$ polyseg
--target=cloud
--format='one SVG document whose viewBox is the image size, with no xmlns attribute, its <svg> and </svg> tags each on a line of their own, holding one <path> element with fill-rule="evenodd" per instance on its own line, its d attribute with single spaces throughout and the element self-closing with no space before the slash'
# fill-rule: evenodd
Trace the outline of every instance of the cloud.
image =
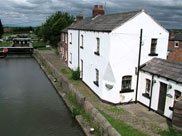
<svg viewBox="0 0 182 136">
<path fill-rule="evenodd" d="M 45 21 L 47 17 L 59 10 L 63 11 L 75 16 L 82 12 L 84 16 L 91 16 L 93 7 L 95 5 L 104 5 L 106 12 L 104 13 L 109 14 L 123 12 L 141 9 L 145 9 L 152 17 L 160 23 L 166 28 L 182 28 L 181 21 L 182 23 L 182 1 L 180 0 L 99 0 L 101 1 L 95 0 L 78 0 L 80 1 L 72 0 L 1 0 L 1 4 L 0 7 L 1 11 L 0 13 L 0 17 L 2 20 L 3 24 L 22 25 L 27 26 L 31 25 L 35 26 L 40 25 Z"/>
</svg>

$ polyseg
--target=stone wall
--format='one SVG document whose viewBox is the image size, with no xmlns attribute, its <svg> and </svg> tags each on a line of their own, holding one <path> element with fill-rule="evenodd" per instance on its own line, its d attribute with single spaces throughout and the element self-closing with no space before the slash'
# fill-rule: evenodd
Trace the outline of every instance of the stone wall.
<svg viewBox="0 0 182 136">
<path fill-rule="evenodd" d="M 93 119 L 93 123 L 96 125 L 98 125 L 100 129 L 101 129 L 104 136 L 120 136 L 120 135 L 111 125 L 104 117 L 83 95 L 68 81 L 66 77 L 59 72 L 50 62 L 46 60 L 44 56 L 42 55 L 37 51 L 33 52 L 38 55 L 41 62 L 42 63 L 46 65 L 53 73 L 56 78 L 61 81 L 62 84 L 61 89 L 63 89 L 71 92 L 72 94 L 76 99 L 79 105 L 83 108 L 86 113 L 90 114 Z M 39 59 L 36 56 L 34 57 L 37 59 Z"/>
</svg>

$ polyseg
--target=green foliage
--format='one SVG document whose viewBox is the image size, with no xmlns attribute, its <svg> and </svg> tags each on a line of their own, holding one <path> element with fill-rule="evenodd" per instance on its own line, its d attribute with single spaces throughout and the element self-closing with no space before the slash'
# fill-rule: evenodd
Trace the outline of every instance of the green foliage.
<svg viewBox="0 0 182 136">
<path fill-rule="evenodd" d="M 34 32 L 36 33 L 34 34 L 37 34 L 39 38 L 42 38 L 45 42 L 49 41 L 50 42 L 52 46 L 57 46 L 58 41 L 59 43 L 60 37 L 60 31 L 66 27 L 73 23 L 74 19 L 74 17 L 69 15 L 68 13 L 64 13 L 64 12 L 59 11 L 49 17 L 46 21 L 42 26 L 36 28 Z"/>
<path fill-rule="evenodd" d="M 169 131 L 161 130 L 160 129 L 159 134 L 162 136 L 182 136 L 182 134 L 178 133 L 174 128 L 170 127 L 169 130 Z"/>
<path fill-rule="evenodd" d="M 11 44 L 11 42 L 0 42 L 0 47 L 9 47 Z"/>
<path fill-rule="evenodd" d="M 1 20 L 0 21 L 0 39 L 3 34 L 4 32 L 3 26 Z"/>
<path fill-rule="evenodd" d="M 72 79 L 75 80 L 79 80 L 80 78 L 80 71 L 78 67 L 76 71 L 72 71 Z"/>
<path fill-rule="evenodd" d="M 61 73 L 65 74 L 69 74 L 71 72 L 67 70 L 69 69 L 61 69 Z"/>
<path fill-rule="evenodd" d="M 111 124 L 121 135 L 126 136 L 147 136 L 147 134 L 145 134 L 142 132 L 141 132 L 138 130 L 126 124 L 125 124 L 122 122 L 116 119 L 115 119 L 107 114 L 99 110 L 100 112 Z"/>
<path fill-rule="evenodd" d="M 72 117 L 74 117 L 74 118 L 78 115 L 80 115 L 80 110 L 78 108 L 74 107 L 73 108 L 72 113 Z"/>
</svg>

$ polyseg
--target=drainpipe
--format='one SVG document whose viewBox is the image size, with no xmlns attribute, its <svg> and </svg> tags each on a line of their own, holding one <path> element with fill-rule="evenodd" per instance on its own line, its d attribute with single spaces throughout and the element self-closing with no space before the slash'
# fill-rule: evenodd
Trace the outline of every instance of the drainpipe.
<svg viewBox="0 0 182 136">
<path fill-rule="evenodd" d="M 138 61 L 138 65 L 137 70 L 138 68 L 137 77 L 136 90 L 135 103 L 137 103 L 137 99 L 138 89 L 139 77 L 140 65 L 141 53 L 142 39 L 143 29 L 141 29 L 140 34 L 140 39 L 139 52 Z"/>
<path fill-rule="evenodd" d="M 154 78 L 154 74 L 152 74 L 152 79 L 151 90 L 151 94 L 149 106 L 149 112 L 151 110 L 152 98 L 153 90 Z"/>
<path fill-rule="evenodd" d="M 80 30 L 78 30 L 78 67 L 79 69 L 80 59 Z"/>
</svg>

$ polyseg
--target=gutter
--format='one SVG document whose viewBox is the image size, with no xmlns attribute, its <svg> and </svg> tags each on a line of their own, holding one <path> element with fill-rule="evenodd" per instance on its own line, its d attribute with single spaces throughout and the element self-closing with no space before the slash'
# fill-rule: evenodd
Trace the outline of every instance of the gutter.
<svg viewBox="0 0 182 136">
<path fill-rule="evenodd" d="M 136 89 L 135 102 L 136 103 L 137 103 L 137 99 L 138 89 L 139 77 L 140 65 L 141 53 L 142 39 L 143 29 L 141 29 L 140 34 L 140 39 L 139 52 L 138 61 L 138 65 L 137 70 L 138 68 L 137 74 L 137 78 Z"/>
</svg>

